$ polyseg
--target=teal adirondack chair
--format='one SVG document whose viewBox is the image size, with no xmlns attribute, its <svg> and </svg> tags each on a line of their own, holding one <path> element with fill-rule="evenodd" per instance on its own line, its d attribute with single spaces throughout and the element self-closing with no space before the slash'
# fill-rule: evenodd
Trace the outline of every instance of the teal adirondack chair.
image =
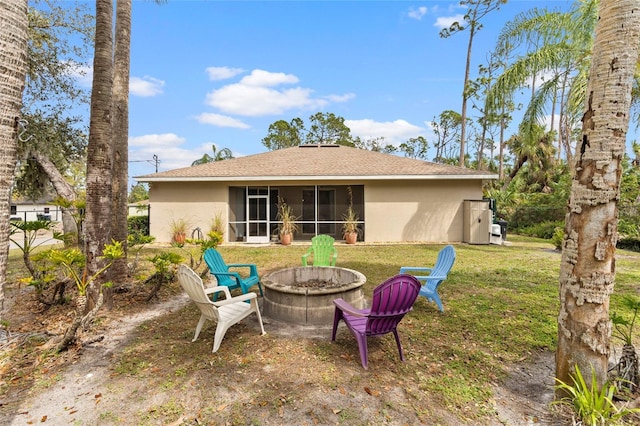
<svg viewBox="0 0 640 426">
<path fill-rule="evenodd" d="M 313 266 L 335 266 L 337 257 L 337 252 L 334 246 L 334 238 L 328 235 L 317 235 L 312 238 L 312 245 L 306 253 L 302 257 L 302 262 L 303 266 L 308 266 L 308 258 L 311 254 L 313 258 Z"/>
<path fill-rule="evenodd" d="M 446 279 L 455 261 L 456 255 L 454 247 L 449 244 L 439 251 L 434 268 L 420 267 L 400 267 L 400 274 L 405 273 L 414 275 L 419 281 L 424 282 L 420 290 L 419 294 L 425 297 L 429 300 L 435 302 L 441 312 L 445 312 L 438 292 L 438 288 L 442 282 Z M 415 273 L 428 273 L 428 275 L 415 275 Z"/>
<path fill-rule="evenodd" d="M 248 293 L 253 286 L 257 285 L 261 296 L 263 296 L 263 292 L 258 273 L 256 264 L 226 264 L 218 251 L 214 248 L 210 248 L 204 251 L 203 258 L 208 267 L 211 274 L 216 277 L 219 286 L 225 286 L 232 290 L 240 287 L 243 294 Z M 229 270 L 232 268 L 249 268 L 249 277 L 242 277 L 238 272 Z M 217 298 L 217 294 L 214 294 L 214 302 Z"/>
</svg>

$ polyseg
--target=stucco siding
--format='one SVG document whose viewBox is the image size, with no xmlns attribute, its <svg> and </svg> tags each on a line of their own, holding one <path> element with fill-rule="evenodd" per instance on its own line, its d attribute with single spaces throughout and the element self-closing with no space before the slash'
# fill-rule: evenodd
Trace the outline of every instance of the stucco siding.
<svg viewBox="0 0 640 426">
<path fill-rule="evenodd" d="M 397 242 L 401 241 L 450 242 L 463 241 L 463 199 L 482 199 L 481 181 L 441 180 L 439 181 L 408 181 L 395 182 L 391 181 L 371 183 L 365 186 L 366 222 L 366 242 Z"/>
<path fill-rule="evenodd" d="M 155 183 L 150 186 L 150 198 L 152 202 L 150 210 L 150 234 L 155 237 L 157 242 L 169 242 L 171 238 L 170 224 L 173 220 L 182 219 L 186 220 L 189 225 L 188 237 L 191 237 L 191 232 L 198 226 L 205 235 L 209 231 L 212 221 L 216 214 L 220 214 L 226 224 L 228 211 L 228 185 L 214 182 L 192 182 L 180 183 L 170 182 L 166 183 Z"/>
<path fill-rule="evenodd" d="M 361 217 L 365 222 L 365 242 L 375 243 L 384 242 L 457 242 L 463 240 L 463 200 L 482 200 L 482 180 L 469 180 L 443 179 L 441 180 L 402 180 L 372 181 L 364 182 L 364 211 Z M 226 182 L 155 182 L 151 185 L 150 232 L 158 242 L 169 242 L 171 238 L 171 221 L 182 218 L 189 223 L 189 238 L 194 228 L 199 227 L 205 235 L 215 215 L 220 214 L 225 223 L 229 223 L 229 186 L 243 186 L 242 184 Z M 322 184 L 358 184 L 354 180 L 336 181 Z M 249 186 L 267 186 L 276 182 L 260 181 Z M 312 185 L 314 181 L 302 182 L 302 186 Z M 284 187 L 280 181 L 275 186 Z M 297 181 L 293 186 L 300 187 Z M 228 237 L 225 233 L 225 242 Z"/>
</svg>

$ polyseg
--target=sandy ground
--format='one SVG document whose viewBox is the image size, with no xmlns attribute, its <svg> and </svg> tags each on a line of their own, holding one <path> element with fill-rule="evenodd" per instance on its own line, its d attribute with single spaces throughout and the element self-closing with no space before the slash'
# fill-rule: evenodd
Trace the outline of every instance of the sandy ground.
<svg viewBox="0 0 640 426">
<path fill-rule="evenodd" d="M 127 418 L 127 409 L 132 410 L 131 416 L 140 408 L 118 398 L 119 392 L 107 392 L 114 386 L 111 375 L 112 359 L 123 351 L 135 328 L 144 322 L 180 309 L 189 301 L 185 296 L 177 296 L 145 311 L 118 321 L 112 325 L 103 340 L 86 346 L 81 353 L 64 371 L 54 385 L 42 391 L 19 396 L 19 409 L 0 415 L 0 425 L 24 425 L 37 424 L 60 425 L 75 424 L 79 425 L 116 424 L 101 418 L 106 413 L 122 413 L 122 417 Z M 558 419 L 552 417 L 548 407 L 553 395 L 553 354 L 546 352 L 530 363 L 510 367 L 510 374 L 506 381 L 494 385 L 494 404 L 497 417 L 488 420 L 490 426 L 558 425 Z M 187 413 L 174 424 L 201 424 Z M 278 331 L 289 336 L 299 332 L 285 327 Z M 323 404 L 334 406 L 330 400 L 331 395 L 323 395 Z M 119 377 L 117 386 L 124 387 L 129 385 Z M 250 327 L 257 327 L 257 323 L 247 318 Z M 264 424 L 298 424 L 290 421 Z M 130 385 L 135 386 L 136 378 L 132 376 Z M 347 421 L 340 424 L 362 424 Z M 335 424 L 321 421 L 315 424 Z M 124 424 L 137 424 L 125 420 Z M 339 394 L 333 398 L 345 398 Z M 274 330 L 274 324 L 270 324 L 270 329 Z M 410 424 L 406 423 L 394 423 L 389 424 Z"/>
</svg>

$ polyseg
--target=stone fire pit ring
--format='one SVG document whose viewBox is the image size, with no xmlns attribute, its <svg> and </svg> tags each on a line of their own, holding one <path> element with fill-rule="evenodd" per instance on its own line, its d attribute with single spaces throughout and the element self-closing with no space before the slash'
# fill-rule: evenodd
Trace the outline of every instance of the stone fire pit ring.
<svg viewBox="0 0 640 426">
<path fill-rule="evenodd" d="M 361 309 L 366 305 L 362 288 L 366 281 L 366 277 L 360 272 L 346 268 L 334 267 L 293 267 L 272 272 L 263 276 L 261 281 L 264 288 L 263 313 L 266 317 L 279 321 L 300 325 L 331 326 L 333 322 L 334 310 L 333 299 L 342 298 L 353 306 Z"/>
</svg>

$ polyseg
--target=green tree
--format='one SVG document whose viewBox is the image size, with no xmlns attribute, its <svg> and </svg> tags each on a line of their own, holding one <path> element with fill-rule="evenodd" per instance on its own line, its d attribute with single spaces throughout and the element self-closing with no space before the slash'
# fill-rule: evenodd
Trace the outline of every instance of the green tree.
<svg viewBox="0 0 640 426">
<path fill-rule="evenodd" d="M 223 148 L 219 150 L 215 144 L 212 144 L 212 149 L 213 155 L 209 155 L 208 153 L 203 154 L 201 158 L 192 162 L 192 166 L 209 163 L 212 162 L 225 160 L 234 158 L 232 151 L 228 148 Z"/>
<path fill-rule="evenodd" d="M 270 150 L 274 150 L 306 144 L 337 144 L 351 146 L 355 146 L 355 140 L 352 136 L 349 129 L 344 123 L 344 118 L 331 113 L 325 113 L 319 112 L 309 117 L 309 127 L 306 128 L 302 119 L 296 117 L 289 122 L 280 119 L 269 126 L 268 134 L 262 141 L 264 146 Z"/>
<path fill-rule="evenodd" d="M 310 123 L 310 127 L 306 134 L 305 139 L 305 144 L 336 144 L 350 146 L 354 146 L 353 140 L 350 129 L 344 124 L 345 119 L 332 113 L 324 113 L 318 112 L 309 118 Z"/>
<path fill-rule="evenodd" d="M 540 185 L 534 190 L 540 190 L 548 193 L 550 180 L 548 173 L 553 171 L 552 163 L 554 151 L 553 140 L 554 132 L 547 132 L 541 125 L 535 125 L 533 131 L 527 130 L 523 130 L 509 140 L 507 144 L 515 157 L 515 162 L 510 174 L 505 180 L 503 188 L 522 171 L 524 166 L 528 164 L 527 172 L 529 180 L 525 179 L 528 185 L 535 183 Z M 524 122 L 521 127 L 525 126 Z"/>
<path fill-rule="evenodd" d="M 128 203 L 134 203 L 145 200 L 149 200 L 149 195 L 148 190 L 145 184 L 139 182 L 131 186 L 128 197 Z"/>
<path fill-rule="evenodd" d="M 270 151 L 301 145 L 302 141 L 301 133 L 303 132 L 304 126 L 303 120 L 299 118 L 293 118 L 290 123 L 283 120 L 278 120 L 270 125 L 268 131 L 268 135 L 262 139 L 262 143 Z"/>
<path fill-rule="evenodd" d="M 9 203 L 11 191 L 14 180 L 14 173 L 17 160 L 17 140 L 19 128 L 18 124 L 22 102 L 22 95 L 27 67 L 27 54 L 28 28 L 27 5 L 26 0 L 7 0 L 2 2 L 2 14 L 0 14 L 0 45 L 4 47 L 0 51 L 0 63 L 3 64 L 2 79 L 0 86 L 0 309 L 4 309 L 4 294 L 9 253 L 9 243 L 10 227 L 9 223 L 10 209 Z"/>
<path fill-rule="evenodd" d="M 431 124 L 432 129 L 436 137 L 434 144 L 436 151 L 433 161 L 443 163 L 448 159 L 452 159 L 455 151 L 459 146 L 460 140 L 461 118 L 460 114 L 451 110 L 444 110 L 439 116 L 438 122 L 435 117 Z"/>
<path fill-rule="evenodd" d="M 465 73 L 463 87 L 462 98 L 460 137 L 459 148 L 460 146 L 459 165 L 464 168 L 465 162 L 466 125 L 467 117 L 467 104 L 470 94 L 470 67 L 473 43 L 475 36 L 482 28 L 481 20 L 491 12 L 500 8 L 508 0 L 461 0 L 460 5 L 468 10 L 464 17 L 462 23 L 458 22 L 454 22 L 450 27 L 441 31 L 439 35 L 443 38 L 447 38 L 456 33 L 469 29 L 469 34 L 466 55 Z"/>
<path fill-rule="evenodd" d="M 396 152 L 399 150 L 394 145 L 385 143 L 384 137 L 370 138 L 363 140 L 359 137 L 353 138 L 353 143 L 356 148 L 368 150 L 378 152 L 390 153 L 391 154 Z"/>
<path fill-rule="evenodd" d="M 582 372 L 593 368 L 599 388 L 606 384 L 610 350 L 611 322 L 609 316 L 609 301 L 615 282 L 615 254 L 617 233 L 618 204 L 626 135 L 629 123 L 631 94 L 640 41 L 640 17 L 637 0 L 600 0 L 599 17 L 596 28 L 586 99 L 588 99 L 582 121 L 581 144 L 573 178 L 560 270 L 560 311 L 558 317 L 558 344 L 556 356 L 556 378 L 567 384 L 577 366 Z"/>
<path fill-rule="evenodd" d="M 405 157 L 417 159 L 423 159 L 427 160 L 429 145 L 426 139 L 422 135 L 417 137 L 408 139 L 407 141 L 400 144 L 399 149 L 404 155 Z"/>
</svg>

